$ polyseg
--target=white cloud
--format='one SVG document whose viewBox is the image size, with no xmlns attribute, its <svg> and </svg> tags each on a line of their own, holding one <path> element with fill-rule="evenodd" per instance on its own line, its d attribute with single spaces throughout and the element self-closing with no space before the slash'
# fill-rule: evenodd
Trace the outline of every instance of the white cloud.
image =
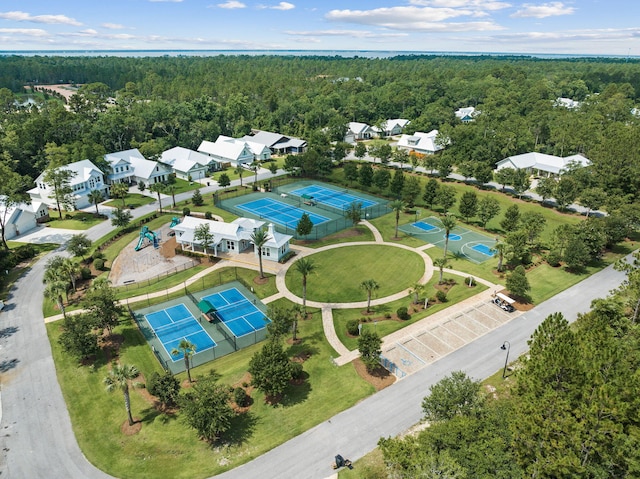
<svg viewBox="0 0 640 479">
<path fill-rule="evenodd" d="M 477 12 L 472 10 L 445 8 L 417 7 L 392 7 L 390 8 L 381 8 L 370 10 L 332 10 L 325 15 L 328 20 L 376 26 L 404 31 L 408 30 L 421 31 L 473 31 L 498 30 L 503 28 L 491 21 L 479 22 L 446 23 L 443 21 L 462 16 L 479 16 Z"/>
<path fill-rule="evenodd" d="M 124 25 L 120 24 L 108 23 L 103 23 L 101 26 L 104 28 L 116 30 L 125 28 Z"/>
<path fill-rule="evenodd" d="M 511 4 L 498 1 L 474 0 L 409 0 L 409 4 L 420 6 L 442 7 L 455 8 L 469 8 L 494 11 L 511 7 Z"/>
<path fill-rule="evenodd" d="M 63 24 L 77 26 L 83 25 L 81 23 L 72 18 L 62 15 L 32 15 L 28 13 L 20 11 L 13 11 L 9 12 L 0 13 L 0 18 L 13 21 L 23 21 L 36 23 L 55 24 Z"/>
<path fill-rule="evenodd" d="M 630 28 L 628 29 L 601 29 L 579 30 L 559 32 L 529 32 L 500 34 L 489 37 L 487 41 L 493 42 L 508 43 L 516 41 L 521 42 L 552 42 L 562 44 L 566 42 L 579 41 L 603 42 L 625 40 L 636 40 L 640 35 L 640 28 Z"/>
<path fill-rule="evenodd" d="M 8 28 L 0 28 L 0 34 L 22 35 L 36 37 L 44 37 L 49 36 L 49 33 L 44 30 L 40 29 L 30 29 Z"/>
<path fill-rule="evenodd" d="M 229 1 L 216 5 L 220 8 L 227 9 L 237 9 L 246 8 L 245 4 L 236 0 L 229 0 Z"/>
<path fill-rule="evenodd" d="M 527 18 L 529 17 L 540 18 L 555 16 L 572 14 L 575 12 L 575 8 L 567 6 L 560 2 L 553 2 L 539 5 L 527 4 L 522 4 L 522 8 L 512 15 L 512 17 L 516 17 Z"/>
<path fill-rule="evenodd" d="M 299 36 L 346 36 L 356 38 L 396 38 L 410 36 L 406 33 L 379 33 L 367 31 L 355 30 L 320 30 L 318 31 L 285 31 L 284 33 L 288 35 Z"/>
<path fill-rule="evenodd" d="M 290 10 L 295 8 L 295 5 L 288 2 L 281 2 L 277 5 L 268 8 L 271 8 L 277 10 Z"/>
</svg>

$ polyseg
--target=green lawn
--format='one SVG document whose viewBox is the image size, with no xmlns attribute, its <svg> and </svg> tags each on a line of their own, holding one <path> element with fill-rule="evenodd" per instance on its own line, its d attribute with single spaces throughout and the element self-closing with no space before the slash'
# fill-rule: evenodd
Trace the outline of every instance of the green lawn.
<svg viewBox="0 0 640 479">
<path fill-rule="evenodd" d="M 353 242 L 369 241 L 373 242 L 375 239 L 373 234 L 370 229 L 362 225 L 356 225 L 356 226 L 325 237 L 319 240 L 306 241 L 298 240 L 293 240 L 291 244 L 297 244 L 312 248 L 319 248 L 333 244 L 339 244 Z"/>
<path fill-rule="evenodd" d="M 81 367 L 60 350 L 58 340 L 61 323 L 47 324 L 58 376 L 68 407 L 76 437 L 84 454 L 97 467 L 116 477 L 141 478 L 171 477 L 182 478 L 208 477 L 237 466 L 258 456 L 353 405 L 374 392 L 373 387 L 359 378 L 352 365 L 336 367 L 329 360 L 333 351 L 324 338 L 319 311 L 313 311 L 312 319 L 300 322 L 299 329 L 300 344 L 292 346 L 284 343 L 291 357 L 304 352 L 312 354 L 303 364 L 309 379 L 302 386 L 290 386 L 281 404 L 274 406 L 265 405 L 263 394 L 252 392 L 253 404 L 249 412 L 235 419 L 232 430 L 223 446 L 212 448 L 201 440 L 181 419 L 179 410 L 176 414 L 163 414 L 154 409 L 139 389 L 131 390 L 133 416 L 142 420 L 141 432 L 127 437 L 121 433 L 120 426 L 127 420 L 121 393 L 106 394 L 102 380 L 108 373 L 104 357 L 99 358 L 95 367 Z M 147 345 L 136 328 L 128 321 L 115 331 L 126 338 L 119 355 L 120 362 L 137 365 L 145 377 L 160 369 Z M 235 384 L 242 381 L 252 354 L 260 348 L 259 344 L 192 370 L 195 377 L 215 371 L 223 384 Z M 282 300 L 279 305 L 290 306 L 288 302 Z"/>
<path fill-rule="evenodd" d="M 129 193 L 125 198 L 125 207 L 131 209 L 137 208 L 157 201 L 155 198 L 148 196 L 136 193 Z M 122 199 L 118 198 L 115 198 L 110 200 L 103 203 L 105 206 L 116 207 L 114 208 L 122 207 Z"/>
<path fill-rule="evenodd" d="M 478 284 L 471 288 L 467 287 L 463 284 L 464 278 L 460 276 L 445 274 L 444 279 L 451 278 L 458 282 L 448 293 L 446 303 L 431 303 L 427 309 L 411 314 L 411 318 L 406 321 L 389 320 L 379 319 L 375 321 L 370 320 L 363 327 L 375 330 L 379 336 L 383 337 L 418 321 L 426 317 L 443 310 L 450 306 L 488 289 L 484 285 Z M 358 337 L 350 337 L 346 332 L 346 322 L 353 319 L 360 319 L 364 317 L 362 308 L 356 309 L 333 309 L 333 316 L 334 328 L 339 339 L 348 349 L 353 350 L 357 349 Z M 411 313 L 413 297 L 408 297 L 373 308 L 374 313 L 370 317 L 379 318 L 386 313 L 394 314 L 399 307 L 407 307 Z M 439 278 L 434 277 L 427 283 L 425 291 L 421 297 L 423 303 L 425 296 L 433 297 L 436 291 L 435 286 Z"/>
<path fill-rule="evenodd" d="M 50 220 L 45 224 L 54 228 L 60 228 L 76 230 L 86 230 L 106 220 L 107 217 L 95 216 L 95 211 L 91 212 L 80 211 L 64 212 L 63 210 L 62 220 L 59 219 L 59 212 L 57 211 L 49 210 Z"/>
<path fill-rule="evenodd" d="M 347 247 L 320 252 L 309 256 L 317 269 L 307 278 L 307 299 L 316 301 L 331 302 L 365 301 L 368 293 L 359 286 L 364 280 L 373 279 L 379 284 L 379 289 L 374 292 L 374 297 L 384 297 L 403 290 L 416 283 L 424 273 L 424 262 L 417 253 L 390 246 L 374 244 L 370 245 Z M 298 296 L 302 296 L 301 276 L 296 272 L 295 264 L 287 271 L 286 282 L 288 289 Z"/>
</svg>

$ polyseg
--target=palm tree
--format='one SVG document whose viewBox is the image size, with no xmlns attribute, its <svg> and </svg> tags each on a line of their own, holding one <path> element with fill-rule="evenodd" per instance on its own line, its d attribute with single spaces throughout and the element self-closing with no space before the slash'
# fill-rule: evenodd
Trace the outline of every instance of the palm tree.
<svg viewBox="0 0 640 479">
<path fill-rule="evenodd" d="M 161 198 L 160 194 L 165 192 L 165 186 L 163 183 L 159 182 L 155 183 L 149 187 L 149 191 L 156 193 L 158 198 L 160 215 L 161 213 L 162 215 L 162 207 Z"/>
<path fill-rule="evenodd" d="M 306 312 L 303 306 L 297 304 L 293 306 L 291 311 L 294 318 L 292 324 L 292 337 L 293 341 L 296 341 L 297 337 L 298 321 L 306 317 Z"/>
<path fill-rule="evenodd" d="M 44 296 L 49 299 L 56 302 L 60 311 L 62 312 L 64 318 L 66 319 L 66 313 L 63 300 L 63 294 L 66 294 L 68 285 L 66 281 L 58 280 L 46 281 L 46 286 L 44 290 Z"/>
<path fill-rule="evenodd" d="M 253 243 L 257 253 L 258 253 L 259 263 L 260 278 L 262 279 L 264 278 L 262 258 L 262 249 L 265 243 L 271 239 L 267 231 L 263 229 L 259 229 L 250 235 L 250 238 Z"/>
<path fill-rule="evenodd" d="M 140 375 L 136 366 L 116 363 L 113 363 L 111 370 L 109 371 L 109 375 L 104 378 L 103 381 L 105 383 L 107 392 L 111 392 L 117 389 L 121 390 L 123 393 L 125 406 L 128 416 L 128 422 L 131 427 L 134 423 L 131 411 L 129 388 L 129 381 Z"/>
<path fill-rule="evenodd" d="M 368 314 L 370 311 L 370 306 L 371 298 L 373 291 L 379 289 L 379 285 L 376 281 L 372 279 L 369 279 L 364 281 L 359 285 L 362 289 L 366 290 L 368 299 L 367 300 L 367 308 L 366 310 Z"/>
<path fill-rule="evenodd" d="M 96 209 L 96 214 L 99 214 L 98 204 L 104 199 L 102 191 L 93 189 L 95 190 L 91 190 L 88 196 L 90 203 L 94 204 Z"/>
<path fill-rule="evenodd" d="M 447 258 L 445 257 L 443 258 L 437 258 L 433 260 L 434 267 L 435 266 L 439 268 L 439 284 L 442 284 L 443 280 L 443 270 L 447 265 Z"/>
<path fill-rule="evenodd" d="M 177 189 L 177 185 L 174 183 L 165 186 L 165 188 L 164 192 L 171 195 L 172 197 L 172 207 L 174 208 L 176 207 L 175 196 Z"/>
<path fill-rule="evenodd" d="M 440 220 L 445 230 L 445 236 L 444 259 L 447 255 L 448 244 L 449 240 L 449 235 L 452 229 L 456 226 L 457 222 L 456 217 L 451 214 L 447 214 Z"/>
<path fill-rule="evenodd" d="M 417 304 L 419 301 L 419 297 L 421 293 L 425 290 L 425 285 L 421 283 L 416 283 L 410 290 L 410 294 L 414 296 L 414 304 Z"/>
<path fill-rule="evenodd" d="M 238 174 L 240 181 L 240 187 L 244 186 L 243 185 L 243 180 L 242 180 L 244 172 L 244 168 L 240 165 L 239 165 L 235 168 L 234 172 L 237 174 Z"/>
<path fill-rule="evenodd" d="M 390 208 L 395 211 L 395 234 L 394 238 L 397 239 L 398 237 L 398 227 L 399 223 L 400 213 L 405 207 L 405 203 L 401 200 L 395 200 L 389 204 Z"/>
<path fill-rule="evenodd" d="M 59 267 L 60 268 L 60 272 L 68 276 L 70 282 L 74 293 L 76 292 L 76 280 L 80 272 L 80 266 L 70 258 L 64 258 Z"/>
<path fill-rule="evenodd" d="M 129 191 L 129 185 L 125 183 L 115 183 L 110 186 L 110 190 L 113 196 L 122 200 L 122 208 L 125 208 L 125 199 Z"/>
<path fill-rule="evenodd" d="M 196 345 L 195 345 L 186 339 L 182 339 L 176 348 L 172 349 L 171 355 L 176 356 L 182 354 L 184 360 L 189 382 L 191 383 L 192 379 L 190 373 L 190 358 L 196 351 Z"/>
<path fill-rule="evenodd" d="M 255 174 L 254 186 L 258 187 L 258 173 L 260 166 L 260 162 L 256 160 L 250 165 L 253 170 Z"/>
<path fill-rule="evenodd" d="M 312 260 L 304 257 L 295 262 L 295 266 L 296 270 L 302 277 L 303 303 L 303 308 L 306 308 L 306 302 L 307 280 L 307 276 L 315 270 L 315 265 Z"/>
<path fill-rule="evenodd" d="M 498 254 L 498 260 L 497 271 L 501 272 L 503 269 L 503 264 L 504 256 L 507 250 L 508 245 L 507 244 L 502 242 L 497 242 L 494 246 L 492 250 L 493 252 L 497 252 Z"/>
</svg>

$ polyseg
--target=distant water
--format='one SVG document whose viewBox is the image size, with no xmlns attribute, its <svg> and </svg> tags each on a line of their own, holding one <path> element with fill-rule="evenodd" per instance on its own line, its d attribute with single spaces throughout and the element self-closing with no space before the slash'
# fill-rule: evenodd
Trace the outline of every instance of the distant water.
<svg viewBox="0 0 640 479">
<path fill-rule="evenodd" d="M 640 58 L 636 56 L 612 55 L 580 54 L 515 53 L 503 52 L 461 52 L 429 51 L 391 51 L 369 50 L 0 50 L 0 56 L 16 55 L 21 56 L 57 56 L 74 57 L 85 56 L 98 57 L 102 56 L 125 57 L 169 57 L 192 56 L 202 57 L 221 56 L 238 56 L 242 55 L 255 56 L 266 55 L 289 56 L 315 56 L 353 58 L 357 57 L 366 58 L 389 58 L 399 56 L 419 56 L 424 55 L 447 56 L 460 56 L 529 57 L 547 59 L 587 58 Z"/>
</svg>

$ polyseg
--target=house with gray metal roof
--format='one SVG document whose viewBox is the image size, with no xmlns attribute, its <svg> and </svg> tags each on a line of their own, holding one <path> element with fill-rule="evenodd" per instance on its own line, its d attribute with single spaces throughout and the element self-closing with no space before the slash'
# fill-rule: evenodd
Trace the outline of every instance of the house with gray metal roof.
<svg viewBox="0 0 640 479">
<path fill-rule="evenodd" d="M 259 130 L 252 130 L 252 135 L 245 135 L 241 140 L 255 142 L 269 147 L 272 153 L 277 154 L 288 154 L 303 153 L 307 146 L 307 141 L 298 138 L 286 136 L 281 134 Z"/>
<path fill-rule="evenodd" d="M 531 152 L 505 158 L 497 163 L 496 170 L 500 170 L 505 168 L 522 169 L 533 175 L 542 177 L 559 176 L 570 166 L 575 166 L 584 167 L 589 165 L 590 161 L 585 157 L 579 154 L 568 156 L 563 158 L 561 157 L 535 152 Z"/>
<path fill-rule="evenodd" d="M 219 169 L 219 163 L 213 160 L 210 156 L 182 147 L 174 147 L 162 153 L 159 159 L 162 163 L 169 165 L 172 169 L 176 177 L 189 181 L 205 178 L 211 169 Z"/>
</svg>

